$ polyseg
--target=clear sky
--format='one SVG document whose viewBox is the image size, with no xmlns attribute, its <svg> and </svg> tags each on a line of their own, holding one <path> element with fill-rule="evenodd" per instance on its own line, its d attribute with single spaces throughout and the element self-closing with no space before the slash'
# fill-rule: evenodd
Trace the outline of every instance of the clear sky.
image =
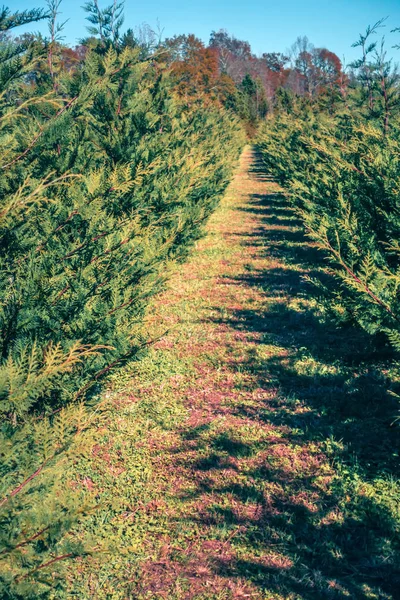
<svg viewBox="0 0 400 600">
<path fill-rule="evenodd" d="M 239 38 L 250 42 L 253 52 L 257 54 L 274 51 L 285 52 L 299 35 L 306 35 L 316 47 L 326 47 L 348 63 L 358 55 L 358 50 L 350 48 L 360 32 L 383 17 L 388 17 L 386 27 L 380 31 L 386 37 L 388 54 L 400 63 L 400 51 L 390 47 L 400 42 L 400 33 L 392 34 L 389 30 L 400 26 L 400 0 L 222 0 L 156 0 L 144 1 L 125 0 L 125 26 L 133 29 L 144 22 L 155 28 L 158 21 L 166 37 L 181 33 L 193 33 L 208 43 L 210 31 L 222 28 Z M 64 30 L 65 42 L 72 45 L 87 34 L 85 30 L 85 14 L 82 7 L 84 0 L 63 0 L 61 20 L 69 19 Z M 45 0 L 4 0 L 4 4 L 19 10 L 35 7 L 45 7 Z M 46 32 L 46 24 L 35 24 L 30 30 Z M 103 7 L 113 0 L 99 0 Z"/>
</svg>

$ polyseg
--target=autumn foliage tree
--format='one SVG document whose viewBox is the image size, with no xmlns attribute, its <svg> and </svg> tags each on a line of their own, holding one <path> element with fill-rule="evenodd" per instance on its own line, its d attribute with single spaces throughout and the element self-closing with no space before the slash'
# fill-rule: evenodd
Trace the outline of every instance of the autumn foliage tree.
<svg viewBox="0 0 400 600">
<path fill-rule="evenodd" d="M 234 95 L 235 87 L 231 78 L 220 72 L 218 65 L 218 54 L 215 48 L 207 47 L 197 38 L 193 35 L 181 35 L 165 41 L 164 45 L 169 57 L 171 76 L 178 93 L 187 100 L 201 96 L 206 99 L 224 104 L 230 96 Z"/>
</svg>

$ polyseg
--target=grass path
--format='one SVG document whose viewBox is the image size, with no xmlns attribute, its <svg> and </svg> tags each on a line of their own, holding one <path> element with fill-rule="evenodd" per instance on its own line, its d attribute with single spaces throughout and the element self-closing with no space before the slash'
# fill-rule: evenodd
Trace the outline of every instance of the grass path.
<svg viewBox="0 0 400 600">
<path fill-rule="evenodd" d="M 338 331 L 319 313 L 305 276 L 315 276 L 321 258 L 303 235 L 301 227 L 277 185 L 259 171 L 253 149 L 247 148 L 223 201 L 189 259 L 171 279 L 168 290 L 156 300 L 147 323 L 155 336 L 168 329 L 139 365 L 114 380 L 113 400 L 116 412 L 91 462 L 92 475 L 87 485 L 108 491 L 124 509 L 103 517 L 104 537 L 114 537 L 119 557 L 103 566 L 96 562 L 82 563 L 78 576 L 86 580 L 88 598 L 232 599 L 397 598 L 400 584 L 398 557 L 399 489 L 395 482 L 397 430 L 391 425 L 395 408 L 386 391 L 386 377 L 382 365 L 377 366 L 373 348 L 359 333 Z"/>
</svg>

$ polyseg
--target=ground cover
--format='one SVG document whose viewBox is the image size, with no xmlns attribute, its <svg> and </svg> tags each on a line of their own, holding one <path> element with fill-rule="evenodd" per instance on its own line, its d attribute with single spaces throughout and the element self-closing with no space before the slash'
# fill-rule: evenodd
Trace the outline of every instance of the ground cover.
<svg viewBox="0 0 400 600">
<path fill-rule="evenodd" d="M 388 390 L 397 384 L 390 357 L 383 357 L 367 336 L 353 329 L 337 329 L 318 308 L 310 278 L 320 271 L 323 258 L 304 234 L 281 189 L 260 170 L 255 151 L 249 147 L 244 152 L 234 180 L 187 263 L 174 271 L 167 290 L 155 300 L 146 321 L 156 341 L 143 359 L 114 376 L 97 424 L 99 438 L 93 452 L 76 463 L 75 485 L 91 491 L 99 508 L 73 534 L 94 551 L 76 561 L 71 569 L 69 597 L 106 598 L 226 599 L 237 598 L 271 599 L 355 598 L 396 599 L 400 588 L 399 545 L 398 427 L 395 422 L 398 405 Z"/>
</svg>

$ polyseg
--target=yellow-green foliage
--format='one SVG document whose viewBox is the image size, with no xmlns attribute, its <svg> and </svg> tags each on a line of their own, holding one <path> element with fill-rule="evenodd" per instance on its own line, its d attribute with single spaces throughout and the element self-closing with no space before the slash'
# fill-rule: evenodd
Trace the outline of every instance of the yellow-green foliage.
<svg viewBox="0 0 400 600">
<path fill-rule="evenodd" d="M 69 406 L 92 396 L 103 377 L 144 350 L 150 340 L 142 321 L 150 297 L 163 286 L 166 265 L 185 256 L 223 192 L 245 139 L 239 122 L 225 110 L 198 100 L 189 107 L 175 97 L 168 73 L 149 61 L 141 62 L 139 49 L 114 47 L 107 43 L 95 45 L 77 70 L 60 76 L 56 86 L 38 67 L 46 48 L 13 45 L 11 55 L 7 42 L 0 46 L 0 237 L 2 249 L 0 264 L 0 409 L 2 424 L 0 435 L 2 468 L 0 597 L 38 597 L 62 581 L 51 582 L 47 567 L 86 550 L 78 544 L 70 544 L 64 534 L 86 509 L 69 477 L 69 463 L 91 448 L 92 440 L 85 437 L 80 409 Z M 7 14 L 2 14 L 2 30 L 7 28 Z M 34 83 L 25 86 L 25 75 Z"/>
<path fill-rule="evenodd" d="M 400 135 L 400 122 L 393 120 L 390 131 L 384 132 L 378 123 L 365 121 L 360 115 L 348 113 L 329 116 L 322 114 L 299 114 L 295 116 L 281 114 L 266 124 L 259 137 L 259 148 L 266 168 L 286 187 L 308 233 L 329 260 L 331 266 L 326 270 L 335 277 L 337 285 L 329 289 L 319 286 L 339 319 L 357 321 L 367 332 L 385 334 L 396 349 L 400 349 L 400 309 L 398 292 L 400 281 L 400 257 L 398 241 L 400 234 L 400 220 L 398 215 Z"/>
</svg>

